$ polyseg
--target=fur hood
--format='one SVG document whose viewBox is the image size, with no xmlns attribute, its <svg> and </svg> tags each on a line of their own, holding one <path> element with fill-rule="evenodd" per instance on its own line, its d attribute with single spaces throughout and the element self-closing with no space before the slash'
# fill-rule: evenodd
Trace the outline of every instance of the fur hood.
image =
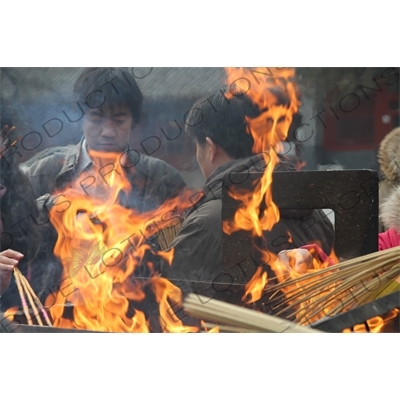
<svg viewBox="0 0 400 400">
<path fill-rule="evenodd" d="M 392 191 L 388 198 L 383 201 L 380 207 L 380 216 L 381 220 L 385 227 L 389 228 L 393 227 L 400 233 L 400 184 Z"/>
<path fill-rule="evenodd" d="M 386 179 L 393 185 L 400 185 L 400 127 L 394 129 L 386 135 L 379 145 L 378 154 L 378 161 L 381 171 Z"/>
</svg>

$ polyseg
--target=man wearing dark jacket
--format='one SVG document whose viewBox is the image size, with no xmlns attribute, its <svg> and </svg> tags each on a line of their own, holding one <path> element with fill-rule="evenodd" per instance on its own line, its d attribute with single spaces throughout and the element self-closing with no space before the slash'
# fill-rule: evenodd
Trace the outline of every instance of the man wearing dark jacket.
<svg viewBox="0 0 400 400">
<path fill-rule="evenodd" d="M 30 180 L 36 197 L 44 196 L 38 202 L 48 208 L 58 199 L 63 200 L 57 196 L 52 196 L 74 187 L 87 197 L 107 195 L 110 186 L 109 182 L 112 171 L 120 169 L 124 172 L 132 187 L 126 198 L 120 200 L 129 208 L 133 208 L 141 212 L 156 209 L 167 199 L 174 198 L 186 186 L 182 177 L 178 171 L 163 161 L 137 152 L 129 147 L 129 140 L 133 129 L 140 119 L 143 96 L 131 73 L 126 68 L 86 68 L 76 82 L 74 88 L 77 103 L 83 114 L 82 121 L 83 137 L 79 144 L 60 147 L 54 147 L 41 152 L 20 166 Z"/>
<path fill-rule="evenodd" d="M 178 171 L 163 161 L 140 153 L 130 148 L 129 140 L 135 126 L 139 122 L 143 97 L 141 92 L 129 70 L 124 68 L 86 68 L 77 80 L 74 87 L 77 104 L 82 112 L 82 125 L 83 137 L 78 144 L 50 148 L 39 153 L 21 165 L 21 170 L 30 180 L 40 211 L 40 223 L 48 227 L 43 235 L 42 247 L 37 262 L 46 265 L 47 270 L 43 275 L 44 282 L 42 286 L 48 291 L 56 291 L 61 278 L 61 267 L 59 261 L 54 259 L 53 250 L 57 237 L 55 230 L 48 221 L 48 211 L 55 206 L 61 210 L 69 204 L 63 199 L 70 191 L 101 204 L 107 199 L 112 189 L 111 176 L 125 175 L 130 185 L 119 192 L 118 203 L 126 208 L 134 210 L 139 213 L 155 210 L 167 200 L 177 197 L 186 189 L 186 184 Z M 157 245 L 156 241 L 151 239 L 152 246 Z M 128 239 L 133 232 L 127 232 Z"/>
<path fill-rule="evenodd" d="M 246 117 L 254 118 L 260 114 L 258 108 L 245 96 L 228 98 L 224 92 L 220 91 L 195 103 L 188 115 L 186 122 L 186 132 L 194 139 L 196 146 L 196 155 L 199 165 L 206 180 L 203 190 L 196 202 L 187 214 L 180 231 L 172 244 L 174 251 L 174 258 L 171 266 L 163 266 L 162 274 L 180 286 L 185 294 L 189 292 L 208 293 L 202 289 L 210 287 L 205 282 L 210 283 L 222 273 L 222 191 L 225 179 L 233 172 L 238 171 L 259 172 L 264 170 L 265 162 L 262 154 L 252 155 L 253 139 L 249 132 Z M 268 249 L 276 254 L 289 248 L 295 248 L 311 243 L 318 243 L 330 253 L 334 235 L 332 224 L 322 211 L 286 211 L 282 210 L 280 220 L 272 229 L 264 235 Z M 275 170 L 294 170 L 283 159 Z M 306 219 L 311 219 L 313 223 L 306 223 Z"/>
</svg>

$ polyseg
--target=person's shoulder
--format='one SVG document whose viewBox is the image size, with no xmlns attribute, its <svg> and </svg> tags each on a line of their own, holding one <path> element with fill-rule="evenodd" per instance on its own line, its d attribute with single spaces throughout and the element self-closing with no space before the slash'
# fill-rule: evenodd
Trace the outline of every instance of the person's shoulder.
<svg viewBox="0 0 400 400">
<path fill-rule="evenodd" d="M 21 170 L 27 170 L 32 167 L 36 166 L 37 164 L 41 164 L 49 162 L 53 162 L 59 159 L 64 159 L 67 154 L 69 150 L 73 149 L 76 145 L 69 145 L 65 146 L 57 146 L 46 149 L 41 151 L 28 160 L 20 164 Z"/>
<path fill-rule="evenodd" d="M 150 170 L 156 170 L 160 171 L 161 170 L 178 172 L 179 174 L 178 170 L 166 162 L 160 159 L 141 153 L 137 153 L 133 156 L 137 161 L 137 165 L 140 166 L 145 166 Z"/>
<path fill-rule="evenodd" d="M 387 230 L 381 233 L 379 233 L 378 238 L 378 247 L 380 251 L 383 250 L 395 247 L 400 246 L 400 235 L 398 231 L 393 227 L 392 227 Z"/>
<path fill-rule="evenodd" d="M 135 167 L 135 170 L 149 178 L 159 181 L 160 180 L 166 183 L 172 183 L 176 184 L 178 181 L 180 185 L 185 186 L 184 180 L 181 174 L 177 169 L 166 162 L 160 159 L 137 152 L 136 151 L 133 155 L 131 151 L 130 157 L 132 165 Z"/>
<path fill-rule="evenodd" d="M 209 232 L 209 233 L 219 237 L 222 231 L 222 218 L 221 214 L 222 206 L 222 201 L 219 199 L 215 199 L 204 202 L 197 207 L 195 205 L 193 211 L 189 214 L 185 220 L 185 224 L 194 224 L 203 230 Z"/>
</svg>

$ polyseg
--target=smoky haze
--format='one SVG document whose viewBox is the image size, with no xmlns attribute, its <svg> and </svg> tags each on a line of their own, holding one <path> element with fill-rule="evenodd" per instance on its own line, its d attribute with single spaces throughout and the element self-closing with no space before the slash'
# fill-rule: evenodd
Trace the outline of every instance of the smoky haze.
<svg viewBox="0 0 400 400">
<path fill-rule="evenodd" d="M 184 116 L 197 99 L 214 91 L 224 85 L 226 77 L 224 68 L 140 68 L 132 67 L 130 69 L 144 95 L 143 111 L 140 124 L 135 129 L 131 139 L 131 145 L 139 151 L 166 161 L 181 171 L 191 174 L 201 180 L 194 156 L 194 144 L 182 133 L 184 125 L 183 120 Z M 84 68 L 1 68 L 0 73 L 0 81 L 2 89 L 1 100 L 11 112 L 16 126 L 15 137 L 19 136 L 20 140 L 15 150 L 18 163 L 28 160 L 40 151 L 50 147 L 78 143 L 82 134 L 80 124 L 82 112 L 73 96 L 73 85 Z"/>
</svg>

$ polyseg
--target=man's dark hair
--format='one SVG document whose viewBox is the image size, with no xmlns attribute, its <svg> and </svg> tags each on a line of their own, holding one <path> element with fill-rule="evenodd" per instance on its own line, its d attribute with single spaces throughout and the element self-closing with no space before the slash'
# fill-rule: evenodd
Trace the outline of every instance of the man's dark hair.
<svg viewBox="0 0 400 400">
<path fill-rule="evenodd" d="M 252 149 L 254 142 L 253 138 L 248 129 L 248 123 L 245 117 L 254 118 L 260 114 L 259 108 L 245 95 L 239 95 L 229 96 L 227 89 L 224 88 L 211 95 L 201 99 L 196 102 L 188 113 L 185 119 L 186 131 L 198 144 L 204 145 L 207 136 L 225 151 L 227 155 L 234 159 L 238 159 L 248 157 L 252 155 Z"/>
<path fill-rule="evenodd" d="M 143 100 L 143 96 L 132 74 L 128 68 L 117 68 L 111 67 L 109 68 L 85 68 L 75 83 L 73 91 L 78 102 L 86 109 L 90 108 L 94 109 L 100 107 L 104 104 L 114 106 L 126 104 L 129 108 L 132 114 L 133 119 L 135 123 L 139 123 Z"/>
</svg>

